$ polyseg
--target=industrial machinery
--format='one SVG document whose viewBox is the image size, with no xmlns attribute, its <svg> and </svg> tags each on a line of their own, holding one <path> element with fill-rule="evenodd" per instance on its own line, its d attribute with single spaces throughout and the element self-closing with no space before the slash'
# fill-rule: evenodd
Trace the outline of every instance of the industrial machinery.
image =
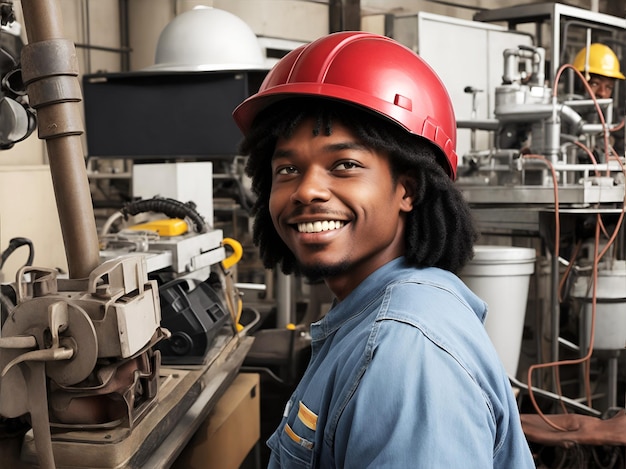
<svg viewBox="0 0 626 469">
<path fill-rule="evenodd" d="M 622 351 L 626 345 L 621 325 L 626 295 L 624 264 L 625 161 L 624 149 L 613 145 L 624 136 L 624 100 L 626 96 L 623 80 L 616 80 L 612 98 L 597 99 L 586 83 L 589 78 L 572 66 L 577 51 L 598 42 L 610 46 L 620 59 L 622 71 L 626 65 L 626 20 L 557 3 L 539 3 L 478 12 L 465 26 L 469 42 L 478 29 L 519 38 L 519 47 L 504 46 L 500 51 L 500 81 L 487 89 L 474 83 L 475 76 L 466 76 L 465 92 L 457 90 L 457 115 L 460 134 L 470 132 L 470 146 L 463 154 L 457 183 L 472 207 L 481 235 L 480 243 L 531 247 L 537 250 L 537 263 L 530 291 L 524 332 L 527 338 L 518 373 L 511 381 L 534 405 L 532 419 L 522 415 L 529 439 L 534 442 L 552 442 L 554 446 L 597 445 L 583 430 L 584 422 L 569 416 L 571 426 L 566 428 L 543 413 L 571 413 L 604 419 L 624 412 Z M 428 32 L 418 46 L 428 54 Z M 608 451 L 608 456 L 618 458 L 619 448 Z M 508 24 L 504 32 L 491 23 Z M 568 430 L 574 427 L 582 429 L 576 436 Z M 448 81 L 459 80 L 458 71 Z M 457 20 L 449 20 L 450 26 L 462 23 Z M 446 83 L 446 70 L 439 71 Z M 507 309 L 489 314 L 507 314 Z M 552 439 L 540 439 L 548 433 Z"/>
<path fill-rule="evenodd" d="M 23 45 L 21 37 L 21 25 L 12 19 L 8 12 L 0 26 L 3 33 L 2 49 L 4 53 L 0 59 L 0 76 L 2 76 L 2 85 L 0 89 L 0 112 L 3 117 L 0 123 L 0 149 L 9 149 L 16 143 L 25 139 L 34 131 L 36 122 L 33 111 L 24 97 L 24 91 L 21 75 L 21 71 L 18 66 Z"/>
<path fill-rule="evenodd" d="M 495 89 L 495 108 L 493 120 L 473 123 L 471 119 L 460 121 L 459 126 L 468 128 L 494 131 L 494 147 L 482 152 L 474 149 L 464 156 L 459 183 L 465 188 L 469 201 L 475 204 L 551 204 L 555 203 L 553 179 L 550 170 L 554 169 L 559 203 L 566 204 L 620 203 L 624 196 L 622 170 L 618 156 L 609 147 L 605 152 L 603 136 L 613 131 L 619 130 L 618 125 L 613 123 L 613 99 L 580 99 L 562 100 L 546 82 L 544 73 L 545 51 L 542 47 L 523 46 L 516 50 L 510 48 L 504 51 L 503 83 Z M 585 149 L 602 151 L 585 164 L 579 155 Z M 584 117 L 597 110 L 603 122 L 587 121 Z M 525 74 L 520 73 L 523 61 L 530 62 L 532 68 Z"/>
<path fill-rule="evenodd" d="M 198 365 L 203 363 L 212 346 L 215 339 L 225 326 L 234 331 L 242 311 L 242 300 L 228 269 L 239 261 L 242 255 L 242 246 L 232 238 L 224 238 L 222 230 L 212 228 L 195 209 L 192 202 L 182 203 L 174 199 L 155 197 L 151 199 L 142 199 L 129 203 L 121 210 L 110 217 L 111 222 L 105 224 L 100 236 L 103 258 L 116 258 L 125 253 L 133 253 L 142 257 L 146 262 L 149 278 L 157 281 L 162 315 L 160 322 L 172 335 L 157 345 L 161 353 L 163 363 L 167 365 Z M 140 216 L 166 215 L 168 218 L 158 218 L 139 224 L 130 224 L 128 228 L 110 234 L 107 229 L 117 217 L 132 218 Z M 226 257 L 226 245 L 233 252 Z"/>
<path fill-rule="evenodd" d="M 135 226 L 134 235 L 98 238 L 81 142 L 82 122 L 79 106 L 81 96 L 74 44 L 63 38 L 59 8 L 55 0 L 21 1 L 28 41 L 10 73 L 3 73 L 2 122 L 1 144 L 6 147 L 18 142 L 37 126 L 40 138 L 46 142 L 69 269 L 67 275 L 52 269 L 26 265 L 15 278 L 13 298 L 3 297 L 4 318 L 0 335 L 0 459 L 11 467 L 35 465 L 42 468 L 67 467 L 135 467 L 169 465 L 234 377 L 252 341 L 235 329 L 235 313 L 241 305 L 228 270 L 242 254 L 234 239 L 229 242 L 237 259 L 227 258 L 222 231 L 213 229 L 189 205 L 167 199 L 137 201 L 124 209 L 124 215 L 136 215 L 141 212 L 160 212 L 186 227 L 172 234 Z M 12 2 L 0 2 L 3 28 L 13 22 Z M 13 439 L 18 441 L 17 456 L 5 444 Z M 24 83 L 23 90 L 16 85 L 18 70 Z M 162 366 L 162 360 L 176 368 Z"/>
<path fill-rule="evenodd" d="M 576 52 L 587 45 L 598 42 L 610 44 L 623 58 L 621 46 L 626 35 L 626 20 L 554 3 L 536 4 L 480 12 L 475 18 L 481 21 L 507 21 L 511 29 L 530 22 L 537 28 L 537 41 L 542 38 L 538 30 L 546 25 L 551 28 L 550 43 L 544 47 L 540 44 L 504 50 L 502 83 L 493 90 L 494 101 L 493 116 L 480 122 L 460 118 L 459 127 L 493 132 L 493 145 L 483 150 L 473 149 L 464 155 L 459 184 L 472 205 L 483 233 L 498 235 L 540 235 L 544 241 L 551 261 L 552 282 L 548 315 L 552 337 L 550 359 L 559 360 L 560 294 L 559 283 L 562 262 L 587 264 L 583 272 L 595 262 L 588 248 L 586 257 L 574 258 L 576 243 L 586 243 L 594 238 L 594 225 L 601 227 L 605 235 L 597 253 L 606 253 L 615 260 L 625 256 L 614 239 L 624 236 L 620 230 L 624 202 L 624 154 L 616 152 L 611 143 L 613 134 L 623 133 L 623 84 L 618 81 L 612 99 L 597 99 L 584 86 L 587 80 L 570 65 Z M 576 96 L 575 88 L 582 89 L 585 94 Z M 611 270 L 612 260 L 602 266 Z"/>
<path fill-rule="evenodd" d="M 588 56 L 582 72 L 573 66 L 580 50 L 595 43 L 610 47 L 625 70 L 626 64 L 626 19 L 550 1 L 478 11 L 471 21 L 424 12 L 392 18 L 387 33 L 420 54 L 438 73 L 452 97 L 458 128 L 457 151 L 461 157 L 457 185 L 470 204 L 480 233 L 479 247 L 469 269 L 492 298 L 485 327 L 495 314 L 509 329 L 518 323 L 514 313 L 519 306 L 526 309 L 524 320 L 512 335 L 516 341 L 493 337 L 494 345 L 508 347 L 502 357 L 509 358 L 510 347 L 521 347 L 521 353 L 509 367 L 512 386 L 519 390 L 524 428 L 530 441 L 551 447 L 542 454 L 538 448 L 537 459 L 546 467 L 624 467 L 623 442 L 601 437 L 593 442 L 591 435 L 624 434 L 620 421 L 607 418 L 624 415 L 624 342 L 622 320 L 625 299 L 624 268 L 625 155 L 623 147 L 626 86 L 618 69 L 611 98 L 598 99 L 587 85 L 592 67 Z M 534 271 L 522 305 L 512 304 L 514 293 L 498 287 L 503 275 L 526 275 Z M 503 255 L 534 251 L 537 255 L 521 259 Z M 599 463 L 595 466 L 580 461 L 582 456 Z M 530 258 L 534 267 L 521 263 Z"/>
</svg>

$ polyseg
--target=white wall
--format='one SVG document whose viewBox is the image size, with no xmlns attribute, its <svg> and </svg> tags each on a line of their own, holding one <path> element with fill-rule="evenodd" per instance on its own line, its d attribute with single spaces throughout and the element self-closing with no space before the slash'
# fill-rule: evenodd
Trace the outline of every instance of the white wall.
<svg viewBox="0 0 626 469">
<path fill-rule="evenodd" d="M 13 237 L 24 237 L 33 241 L 35 256 L 32 264 L 38 267 L 59 268 L 67 273 L 67 264 L 50 172 L 46 165 L 32 165 L 24 166 L 0 166 L 0 250 L 4 251 Z M 0 281 L 9 282 L 14 281 L 16 272 L 27 260 L 28 247 L 21 247 L 10 256 L 2 270 Z"/>
</svg>

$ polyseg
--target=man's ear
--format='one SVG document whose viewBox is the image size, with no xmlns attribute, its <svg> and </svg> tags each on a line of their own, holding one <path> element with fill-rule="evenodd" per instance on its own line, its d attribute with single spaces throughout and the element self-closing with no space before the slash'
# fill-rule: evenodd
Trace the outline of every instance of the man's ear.
<svg viewBox="0 0 626 469">
<path fill-rule="evenodd" d="M 401 174 L 398 181 L 399 187 L 403 192 L 402 195 L 402 199 L 400 205 L 400 210 L 404 212 L 410 212 L 413 208 L 415 199 L 416 191 L 416 181 L 414 177 L 410 174 Z"/>
</svg>

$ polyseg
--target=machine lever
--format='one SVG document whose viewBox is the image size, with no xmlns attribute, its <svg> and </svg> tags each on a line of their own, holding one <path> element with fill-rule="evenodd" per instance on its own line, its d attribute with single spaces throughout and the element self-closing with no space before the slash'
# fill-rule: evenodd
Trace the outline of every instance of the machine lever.
<svg viewBox="0 0 626 469">
<path fill-rule="evenodd" d="M 32 361 L 25 364 L 26 366 L 23 372 L 27 385 L 26 391 L 34 438 L 38 456 L 39 467 L 42 469 L 56 469 L 54 458 L 48 412 L 48 402 L 45 363 Z"/>
<path fill-rule="evenodd" d="M 65 360 L 71 359 L 74 355 L 74 350 L 71 348 L 66 348 L 63 347 L 59 348 L 36 350 L 22 354 L 11 361 L 7 364 L 0 374 L 0 378 L 5 376 L 12 367 L 20 363 L 29 362 L 41 362 Z"/>
<path fill-rule="evenodd" d="M 30 335 L 26 336 L 22 336 L 0 337 L 0 349 L 32 349 L 37 348 L 37 342 L 35 337 Z"/>
<path fill-rule="evenodd" d="M 50 347 L 43 349 L 29 351 L 18 356 L 7 364 L 0 374 L 0 377 L 4 377 L 11 368 L 17 364 L 29 361 L 49 361 L 70 360 L 74 355 L 74 348 L 61 346 L 59 333 L 67 330 L 69 322 L 68 306 L 66 302 L 59 301 L 49 305 L 48 310 L 48 321 L 51 339 Z M 22 349 L 30 349 L 38 347 L 36 337 L 32 336 L 12 336 L 14 337 L 0 338 L 0 348 Z"/>
<path fill-rule="evenodd" d="M 68 327 L 69 321 L 68 304 L 63 301 L 59 301 L 48 306 L 48 319 L 52 341 L 51 349 L 59 348 L 59 333 L 65 331 Z"/>
</svg>

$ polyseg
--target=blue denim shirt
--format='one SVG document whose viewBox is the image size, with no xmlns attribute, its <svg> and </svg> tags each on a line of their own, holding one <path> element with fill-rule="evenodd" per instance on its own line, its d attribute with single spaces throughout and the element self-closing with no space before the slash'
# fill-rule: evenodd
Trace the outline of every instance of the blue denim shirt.
<svg viewBox="0 0 626 469">
<path fill-rule="evenodd" d="M 403 258 L 397 258 L 374 272 L 342 302 L 335 304 L 323 319 L 311 326 L 312 356 L 306 372 L 286 407 L 281 424 L 267 442 L 272 451 L 269 468 L 430 468 L 434 469 L 477 468 L 535 468 L 534 463 L 521 427 L 517 406 L 504 369 L 484 329 L 485 303 L 476 296 L 452 273 L 436 268 L 418 269 L 406 265 Z"/>
</svg>

